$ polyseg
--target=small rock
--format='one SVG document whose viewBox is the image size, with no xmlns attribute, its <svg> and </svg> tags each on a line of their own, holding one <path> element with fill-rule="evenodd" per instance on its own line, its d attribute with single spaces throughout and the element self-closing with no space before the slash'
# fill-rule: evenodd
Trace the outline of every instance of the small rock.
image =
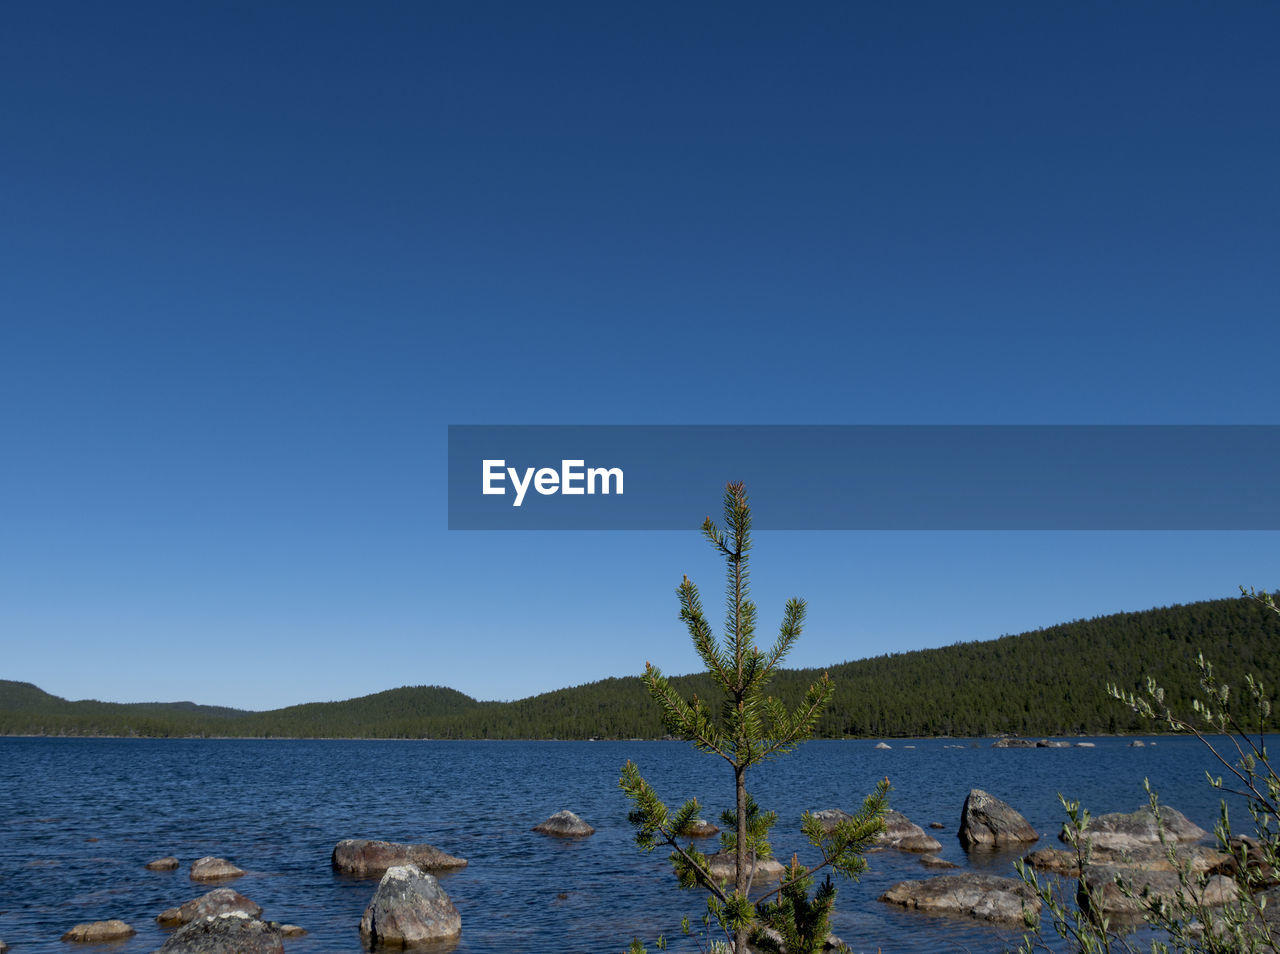
<svg viewBox="0 0 1280 954">
<path fill-rule="evenodd" d="M 561 809 L 546 820 L 533 828 L 533 831 L 560 837 L 584 837 L 594 834 L 595 829 L 571 811 Z"/>
<path fill-rule="evenodd" d="M 1142 740 L 1138 739 L 1132 741 L 1129 745 L 1129 747 L 1145 747 L 1146 743 Z"/>
<path fill-rule="evenodd" d="M 281 932 L 278 925 L 251 918 L 244 914 L 228 913 L 191 922 L 177 929 L 155 954 L 283 954 L 284 949 Z"/>
<path fill-rule="evenodd" d="M 1027 748 L 1034 747 L 1035 743 L 1030 740 L 1009 737 L 1000 739 L 992 744 L 992 748 Z"/>
<path fill-rule="evenodd" d="M 1096 743 L 1088 741 L 1084 741 L 1082 742 L 1076 742 L 1074 747 L 1087 748 L 1092 748 L 1096 747 Z"/>
<path fill-rule="evenodd" d="M 839 823 L 850 820 L 853 816 L 843 810 L 836 808 L 825 809 L 810 813 L 822 824 L 824 832 L 831 833 Z"/>
<path fill-rule="evenodd" d="M 9 950 L 8 945 L 2 940 L 0 940 L 0 954 L 6 954 Z"/>
<path fill-rule="evenodd" d="M 408 946 L 424 942 L 457 938 L 461 932 L 461 919 L 457 910 L 434 876 L 424 873 L 414 865 L 393 866 L 384 874 L 372 899 L 361 918 L 360 931 L 365 943 L 375 946 Z"/>
<path fill-rule="evenodd" d="M 122 920 L 112 919 L 110 920 L 78 924 L 64 934 L 61 939 L 68 942 L 98 943 L 122 939 L 133 936 L 137 931 Z"/>
<path fill-rule="evenodd" d="M 159 858 L 149 862 L 144 867 L 149 870 L 164 871 L 176 870 L 179 867 L 180 863 L 176 857 L 168 856 L 169 857 Z"/>
<path fill-rule="evenodd" d="M 720 829 L 715 825 L 703 819 L 697 819 L 680 834 L 685 837 L 703 838 L 713 836 L 719 833 Z"/>
<path fill-rule="evenodd" d="M 923 911 L 964 915 L 981 920 L 1022 924 L 1024 908 L 1039 914 L 1040 901 L 1032 890 L 1020 880 L 970 872 L 957 875 L 942 875 L 920 881 L 907 881 L 896 884 L 880 897 L 880 901 Z"/>
<path fill-rule="evenodd" d="M 244 870 L 221 858 L 207 856 L 199 859 L 192 863 L 189 878 L 196 881 L 206 881 L 236 878 L 245 874 Z"/>
<path fill-rule="evenodd" d="M 710 874 L 720 882 L 732 883 L 736 877 L 736 858 L 734 854 L 722 851 L 708 857 Z M 755 886 L 781 881 L 785 870 L 784 866 L 774 858 L 756 859 L 752 882 Z"/>
<path fill-rule="evenodd" d="M 1039 836 L 1022 815 L 1006 803 L 980 789 L 972 789 L 965 800 L 958 836 L 966 847 L 997 848 L 1037 841 Z"/>
<path fill-rule="evenodd" d="M 295 938 L 304 936 L 308 934 L 307 930 L 299 926 L 290 924 L 280 924 L 279 929 L 282 937 L 287 938 Z"/>
<path fill-rule="evenodd" d="M 1078 860 L 1076 853 L 1065 849 L 1043 848 L 1029 854 L 1023 858 L 1023 863 L 1040 871 L 1044 871 L 1071 877 L 1077 876 L 1079 871 Z"/>
<path fill-rule="evenodd" d="M 1070 747 L 1070 743 L 1065 741 L 1042 739 L 1035 743 L 1037 748 L 1065 748 Z"/>
<path fill-rule="evenodd" d="M 882 750 L 886 750 L 891 749 L 891 746 L 884 742 L 879 742 L 875 745 L 875 749 Z"/>
<path fill-rule="evenodd" d="M 940 830 L 944 829 L 945 826 L 941 823 L 937 822 L 932 822 L 928 825 L 931 829 Z"/>
<path fill-rule="evenodd" d="M 933 868 L 950 869 L 957 868 L 957 865 L 934 854 L 926 854 L 920 856 L 920 861 L 922 865 Z"/>
<path fill-rule="evenodd" d="M 422 843 L 412 844 L 360 839 L 345 839 L 339 841 L 332 852 L 331 861 L 333 867 L 345 873 L 363 877 L 374 876 L 380 877 L 388 869 L 395 866 L 413 864 L 424 870 L 447 870 L 465 867 L 468 861 L 452 856 L 428 844 Z"/>
<path fill-rule="evenodd" d="M 921 827 L 913 823 L 902 813 L 890 809 L 884 812 L 885 829 L 876 836 L 873 843 L 876 848 L 891 848 L 903 851 L 933 853 L 941 850 L 942 846 L 939 841 L 926 833 Z"/>
<path fill-rule="evenodd" d="M 198 898 L 188 901 L 179 907 L 166 909 L 155 919 L 163 926 L 170 926 L 186 924 L 196 920 L 228 913 L 240 913 L 252 918 L 260 918 L 263 909 L 254 902 L 230 888 L 223 887 L 215 889 Z"/>
</svg>

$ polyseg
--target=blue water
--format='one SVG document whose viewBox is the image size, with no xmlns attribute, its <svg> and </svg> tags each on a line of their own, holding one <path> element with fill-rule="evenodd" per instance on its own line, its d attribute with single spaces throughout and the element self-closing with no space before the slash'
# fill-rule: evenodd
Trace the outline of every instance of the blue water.
<svg viewBox="0 0 1280 954">
<path fill-rule="evenodd" d="M 157 913 L 208 891 L 188 878 L 189 862 L 205 854 L 225 857 L 249 872 L 231 885 L 264 907 L 264 918 L 305 926 L 309 935 L 286 943 L 291 954 L 360 954 L 358 923 L 377 881 L 339 876 L 329 865 L 336 841 L 352 837 L 427 842 L 470 861 L 469 867 L 440 877 L 464 921 L 457 954 L 622 952 L 634 936 L 678 935 L 681 915 L 701 916 L 701 898 L 675 888 L 664 851 L 645 854 L 634 845 L 617 779 L 623 762 L 630 757 L 670 805 L 697 793 L 713 821 L 731 801 L 732 777 L 727 765 L 680 742 L 470 742 L 0 739 L 0 937 L 18 953 L 67 952 L 59 936 L 77 922 L 120 917 L 139 930 L 136 938 L 110 947 L 115 954 L 153 951 L 167 936 L 153 921 Z M 1203 778 L 1212 758 L 1194 739 L 1159 738 L 1157 744 L 1135 750 L 1126 739 L 1098 739 L 1096 749 L 991 749 L 988 740 L 895 740 L 887 752 L 864 740 L 814 742 L 756 770 L 749 786 L 761 804 L 781 816 L 772 841 L 778 858 L 812 857 L 796 828 L 804 809 L 855 808 L 881 776 L 893 781 L 892 805 L 923 826 L 941 821 L 942 856 L 964 867 L 1011 875 L 1014 855 L 966 854 L 954 834 L 968 789 L 982 787 L 1020 810 L 1052 846 L 1062 821 L 1058 791 L 1098 812 L 1132 810 L 1145 802 L 1141 781 L 1148 776 L 1164 801 L 1211 830 L 1219 802 Z M 843 883 L 833 928 L 858 952 L 1002 951 L 1015 945 L 1019 932 L 897 909 L 875 900 L 894 881 L 937 874 L 909 854 L 887 851 L 870 855 L 871 869 L 859 884 Z M 531 832 L 534 825 L 564 807 L 580 814 L 598 830 L 590 839 L 563 841 Z M 147 872 L 145 862 L 172 853 L 184 863 L 177 872 Z"/>
</svg>

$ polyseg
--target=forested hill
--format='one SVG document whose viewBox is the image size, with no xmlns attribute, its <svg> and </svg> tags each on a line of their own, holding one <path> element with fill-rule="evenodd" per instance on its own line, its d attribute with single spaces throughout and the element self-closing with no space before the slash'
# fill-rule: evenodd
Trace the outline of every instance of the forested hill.
<svg viewBox="0 0 1280 954">
<path fill-rule="evenodd" d="M 1201 652 L 1225 681 L 1240 687 L 1244 673 L 1252 673 L 1270 688 L 1280 683 L 1280 618 L 1247 599 L 1230 599 L 1111 615 L 1002 638 L 842 663 L 828 668 L 837 690 L 818 730 L 823 736 L 1048 735 L 1160 730 L 1158 726 L 1142 723 L 1104 693 L 1108 682 L 1138 690 L 1150 674 L 1163 686 L 1173 707 L 1187 709 L 1197 681 L 1194 659 Z M 122 704 L 63 700 L 27 683 L 0 680 L 0 734 L 380 738 L 622 738 L 663 736 L 656 708 L 637 677 L 611 679 L 510 702 L 480 702 L 446 687 L 405 687 L 341 702 L 315 703 L 262 712 L 178 703 Z M 795 701 L 820 670 L 781 671 L 773 686 L 780 697 Z M 712 697 L 709 680 L 697 675 L 672 679 L 679 691 Z"/>
</svg>

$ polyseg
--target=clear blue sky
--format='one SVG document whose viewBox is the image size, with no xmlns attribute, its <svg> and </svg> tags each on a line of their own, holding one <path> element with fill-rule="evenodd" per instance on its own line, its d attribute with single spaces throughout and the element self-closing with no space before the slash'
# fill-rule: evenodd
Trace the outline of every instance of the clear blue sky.
<svg viewBox="0 0 1280 954">
<path fill-rule="evenodd" d="M 1274 4 L 831 4 L 221 3 L 8 3 L 0 12 L 0 671 L 61 695 L 126 701 L 184 699 L 256 709 L 435 682 L 484 698 L 513 698 L 659 664 L 670 673 L 697 669 L 672 591 L 687 572 L 715 605 L 722 581 L 690 515 L 690 533 L 451 533 L 446 530 L 445 441 L 449 423 L 1280 423 L 1275 337 L 1280 298 L 1280 126 L 1275 122 L 1280 11 Z M 772 533 L 759 535 L 754 579 L 767 632 L 790 594 L 810 600 L 810 625 L 792 660 L 808 666 L 1001 634 L 1109 612 L 1233 595 L 1238 584 L 1280 587 L 1277 533 Z"/>
</svg>

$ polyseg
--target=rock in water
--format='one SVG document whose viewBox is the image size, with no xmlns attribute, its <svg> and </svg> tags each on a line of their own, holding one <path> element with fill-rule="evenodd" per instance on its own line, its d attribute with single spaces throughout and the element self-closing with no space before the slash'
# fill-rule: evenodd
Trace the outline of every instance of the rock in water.
<svg viewBox="0 0 1280 954">
<path fill-rule="evenodd" d="M 1142 870 L 1104 865 L 1089 865 L 1085 870 L 1077 894 L 1077 902 L 1086 911 L 1093 910 L 1101 913 L 1140 914 L 1146 910 L 1142 898 L 1169 902 L 1182 901 L 1210 906 L 1219 906 L 1238 900 L 1240 892 L 1235 880 L 1219 875 L 1208 875 L 1203 886 L 1198 886 L 1189 891 L 1183 888 L 1177 873 L 1167 870 Z M 1116 878 L 1120 879 L 1139 897 L 1129 898 L 1121 890 Z"/>
<path fill-rule="evenodd" d="M 965 800 L 958 836 L 965 847 L 998 848 L 1037 841 L 1039 836 L 1022 815 L 1006 803 L 980 789 L 972 789 Z"/>
<path fill-rule="evenodd" d="M 361 935 L 367 944 L 375 946 L 408 946 L 424 942 L 457 938 L 461 932 L 461 921 L 459 913 L 435 878 L 412 864 L 389 868 L 382 878 L 372 900 L 362 916 L 360 927 Z"/>
<path fill-rule="evenodd" d="M 230 913 L 194 921 L 177 929 L 155 954 L 283 954 L 284 947 L 279 926 L 240 914 Z"/>
<path fill-rule="evenodd" d="M 1093 847 L 1114 850 L 1127 850 L 1160 843 L 1156 821 L 1149 806 L 1145 806 L 1131 813 L 1110 813 L 1091 818 L 1088 829 L 1082 834 L 1082 841 L 1088 841 Z M 1207 837 L 1208 832 L 1189 821 L 1185 815 L 1173 808 L 1160 806 L 1160 816 L 1167 839 L 1174 842 L 1195 842 Z M 1059 840 L 1067 841 L 1065 825 Z"/>
<path fill-rule="evenodd" d="M 913 823 L 902 813 L 890 809 L 884 812 L 885 829 L 876 836 L 874 844 L 878 848 L 892 848 L 904 851 L 930 853 L 940 851 L 942 847 L 940 842 L 928 834 L 919 826 Z"/>
<path fill-rule="evenodd" d="M 552 815 L 545 821 L 534 827 L 533 831 L 561 837 L 582 837 L 594 834 L 594 828 L 588 824 L 573 812 L 566 810 L 561 810 Z"/>
<path fill-rule="evenodd" d="M 703 819 L 695 819 L 686 830 L 680 833 L 684 837 L 703 838 L 713 836 L 719 833 L 720 829 L 715 825 Z"/>
<path fill-rule="evenodd" d="M 160 858 L 147 863 L 145 867 L 149 870 L 165 871 L 176 870 L 179 866 L 179 861 L 176 857 L 171 856 Z"/>
<path fill-rule="evenodd" d="M 824 831 L 828 833 L 832 832 L 839 823 L 853 819 L 852 815 L 838 808 L 820 810 L 812 813 L 813 817 L 819 821 Z"/>
<path fill-rule="evenodd" d="M 412 844 L 360 839 L 343 839 L 334 847 L 331 862 L 333 867 L 345 873 L 361 876 L 380 876 L 388 869 L 395 866 L 413 864 L 424 870 L 446 870 L 466 867 L 467 860 L 452 856 L 428 844 Z"/>
<path fill-rule="evenodd" d="M 884 742 L 878 742 L 875 746 L 876 749 L 881 750 L 887 750 L 892 749 L 890 745 Z"/>
<path fill-rule="evenodd" d="M 70 942 L 99 943 L 121 939 L 133 936 L 137 932 L 129 924 L 117 919 L 78 924 L 64 934 L 61 939 Z"/>
<path fill-rule="evenodd" d="M 191 880 L 206 881 L 235 878 L 245 874 L 244 870 L 221 858 L 207 856 L 199 859 L 192 863 L 190 873 Z"/>
<path fill-rule="evenodd" d="M 167 909 L 157 916 L 156 921 L 164 926 L 186 924 L 196 920 L 228 913 L 240 913 L 252 918 L 260 918 L 263 909 L 254 902 L 230 888 L 216 888 L 201 897 L 188 901 L 179 907 Z"/>
<path fill-rule="evenodd" d="M 918 881 L 907 881 L 896 884 L 880 897 L 880 901 L 929 912 L 965 915 L 979 920 L 1023 923 L 1024 908 L 1039 913 L 1041 903 L 1033 891 L 1020 880 L 975 873 L 944 875 Z"/>
<path fill-rule="evenodd" d="M 722 851 L 708 856 L 709 873 L 720 882 L 732 883 L 736 877 L 736 856 L 732 853 Z M 754 886 L 781 881 L 784 873 L 784 866 L 774 858 L 757 859 L 752 880 Z"/>
</svg>

